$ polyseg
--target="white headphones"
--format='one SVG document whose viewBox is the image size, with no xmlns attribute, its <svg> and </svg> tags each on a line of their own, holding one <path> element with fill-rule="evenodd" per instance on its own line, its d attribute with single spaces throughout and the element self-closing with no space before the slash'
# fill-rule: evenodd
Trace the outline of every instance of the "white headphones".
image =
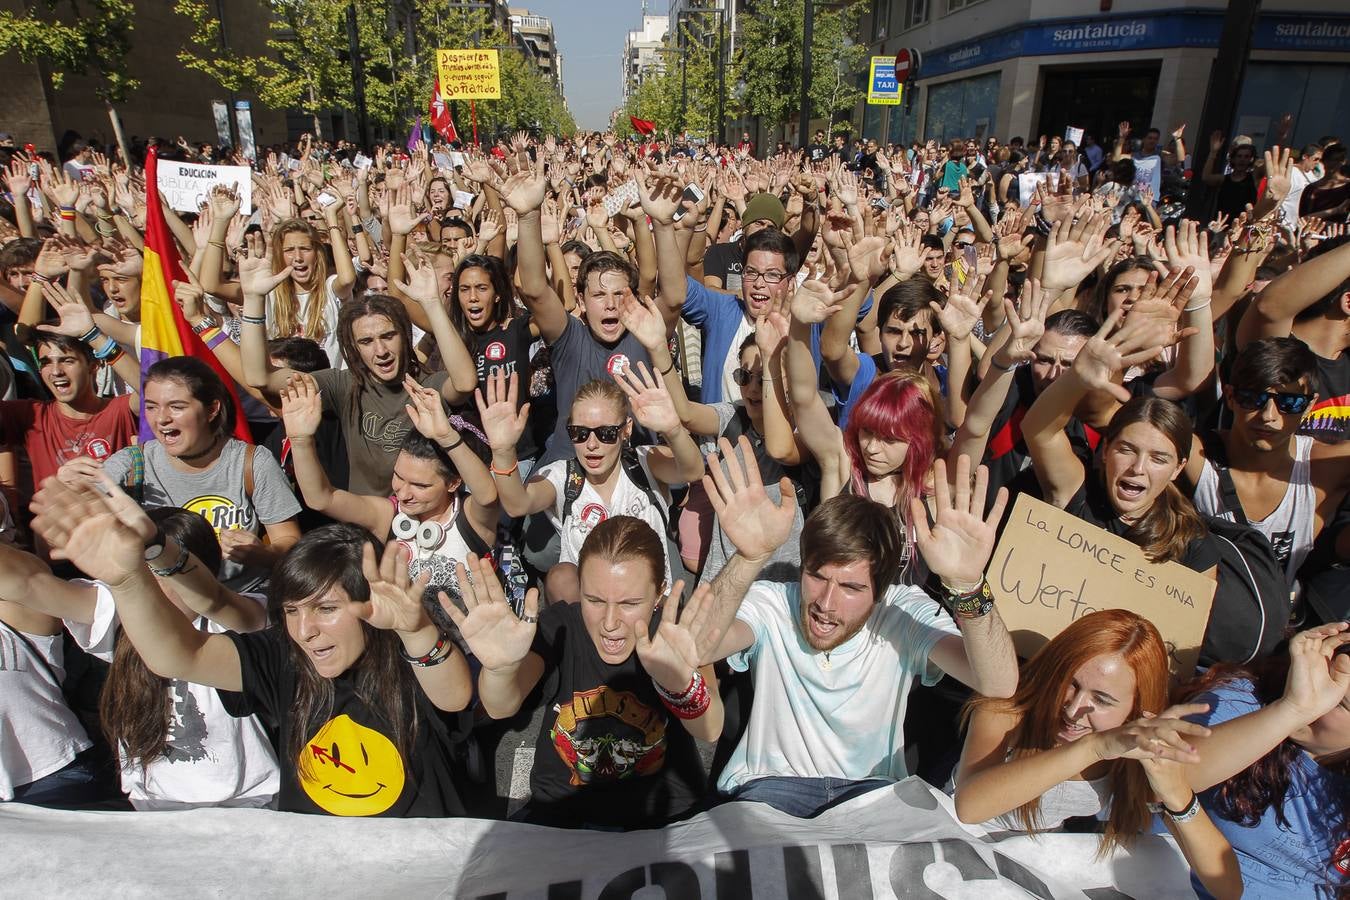
<svg viewBox="0 0 1350 900">
<path fill-rule="evenodd" d="M 391 529 L 395 538 L 403 542 L 414 543 L 420 550 L 435 551 L 445 542 L 446 528 L 437 521 L 419 521 L 401 512 L 395 515 Z"/>
</svg>

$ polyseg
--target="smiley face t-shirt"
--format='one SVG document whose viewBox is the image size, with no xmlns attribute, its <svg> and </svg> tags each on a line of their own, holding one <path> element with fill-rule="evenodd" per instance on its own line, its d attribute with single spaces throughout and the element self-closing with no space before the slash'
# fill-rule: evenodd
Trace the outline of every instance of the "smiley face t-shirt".
<svg viewBox="0 0 1350 900">
<path fill-rule="evenodd" d="M 332 708 L 304 722 L 295 720 L 296 675 L 285 630 L 276 626 L 262 632 L 230 635 L 239 653 L 244 691 L 225 705 L 232 715 L 258 714 L 278 726 L 281 779 L 278 807 L 281 811 L 348 816 L 441 817 L 464 815 L 463 805 L 453 782 L 450 731 L 440 711 L 414 686 L 418 726 L 408 752 L 401 751 L 389 716 L 366 703 L 356 692 L 356 676 L 351 670 L 332 680 L 334 692 Z M 292 758 L 292 738 L 296 728 L 305 734 L 299 755 Z"/>
</svg>

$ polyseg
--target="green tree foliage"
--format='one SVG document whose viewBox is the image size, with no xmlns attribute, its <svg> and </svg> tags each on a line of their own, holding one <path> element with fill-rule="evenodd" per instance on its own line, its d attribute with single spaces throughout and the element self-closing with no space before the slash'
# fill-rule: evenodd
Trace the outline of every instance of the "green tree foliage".
<svg viewBox="0 0 1350 900">
<path fill-rule="evenodd" d="M 758 116 L 770 127 L 782 126 L 799 112 L 802 70 L 802 49 L 804 38 L 804 0 L 757 0 L 745 8 L 741 16 L 742 33 L 732 65 L 733 81 L 740 85 L 739 111 L 745 115 Z M 827 6 L 816 1 L 813 18 L 812 77 L 808 91 L 812 116 L 829 118 L 831 122 L 854 107 L 864 95 L 857 87 L 858 74 L 865 65 L 866 47 L 854 40 L 864 5 L 855 1 Z"/>
<path fill-rule="evenodd" d="M 23 12 L 0 11 L 0 56 L 14 51 L 27 63 L 41 62 L 47 66 L 53 89 L 61 89 L 65 75 L 73 73 L 95 76 L 97 96 L 110 104 L 124 101 L 128 94 L 139 87 L 139 82 L 129 76 L 126 67 L 135 21 L 133 3 L 128 0 L 28 0 Z"/>
<path fill-rule="evenodd" d="M 716 67 L 717 37 L 716 18 L 711 16 L 692 16 L 682 22 L 682 44 L 672 37 L 667 37 L 662 52 L 665 66 L 648 70 L 642 82 L 632 94 L 624 107 L 619 128 L 626 131 L 630 126 L 627 121 L 630 116 L 654 122 L 659 130 L 677 133 L 683 126 L 692 136 L 715 138 L 717 130 L 716 114 L 718 85 Z"/>
</svg>

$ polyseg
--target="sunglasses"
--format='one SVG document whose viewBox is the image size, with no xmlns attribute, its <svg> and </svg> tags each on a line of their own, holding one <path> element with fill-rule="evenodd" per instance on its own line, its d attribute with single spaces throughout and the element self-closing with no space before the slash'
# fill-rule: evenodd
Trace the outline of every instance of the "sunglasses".
<svg viewBox="0 0 1350 900">
<path fill-rule="evenodd" d="M 742 387 L 749 385 L 756 377 L 752 372 L 744 368 L 739 367 L 732 371 L 732 379 L 735 384 Z"/>
<path fill-rule="evenodd" d="M 1234 389 L 1232 394 L 1236 403 L 1243 408 L 1252 411 L 1263 409 L 1268 402 L 1273 399 L 1279 412 L 1286 415 L 1303 414 L 1311 404 L 1313 397 L 1306 394 L 1240 389 Z"/>
<path fill-rule="evenodd" d="M 623 424 L 592 427 L 573 425 L 566 425 L 566 431 L 571 441 L 575 444 L 586 443 L 593 432 L 602 444 L 614 444 L 619 438 L 624 428 Z"/>
</svg>

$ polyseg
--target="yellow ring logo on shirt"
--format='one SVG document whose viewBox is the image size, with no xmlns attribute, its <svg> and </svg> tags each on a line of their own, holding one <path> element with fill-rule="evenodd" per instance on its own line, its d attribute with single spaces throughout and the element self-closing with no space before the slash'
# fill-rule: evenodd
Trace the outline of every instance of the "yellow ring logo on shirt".
<svg viewBox="0 0 1350 900">
<path fill-rule="evenodd" d="M 183 508 L 203 517 L 219 537 L 222 531 L 234 528 L 251 528 L 249 511 L 236 505 L 230 500 L 220 495 L 204 495 L 191 499 Z"/>
</svg>

